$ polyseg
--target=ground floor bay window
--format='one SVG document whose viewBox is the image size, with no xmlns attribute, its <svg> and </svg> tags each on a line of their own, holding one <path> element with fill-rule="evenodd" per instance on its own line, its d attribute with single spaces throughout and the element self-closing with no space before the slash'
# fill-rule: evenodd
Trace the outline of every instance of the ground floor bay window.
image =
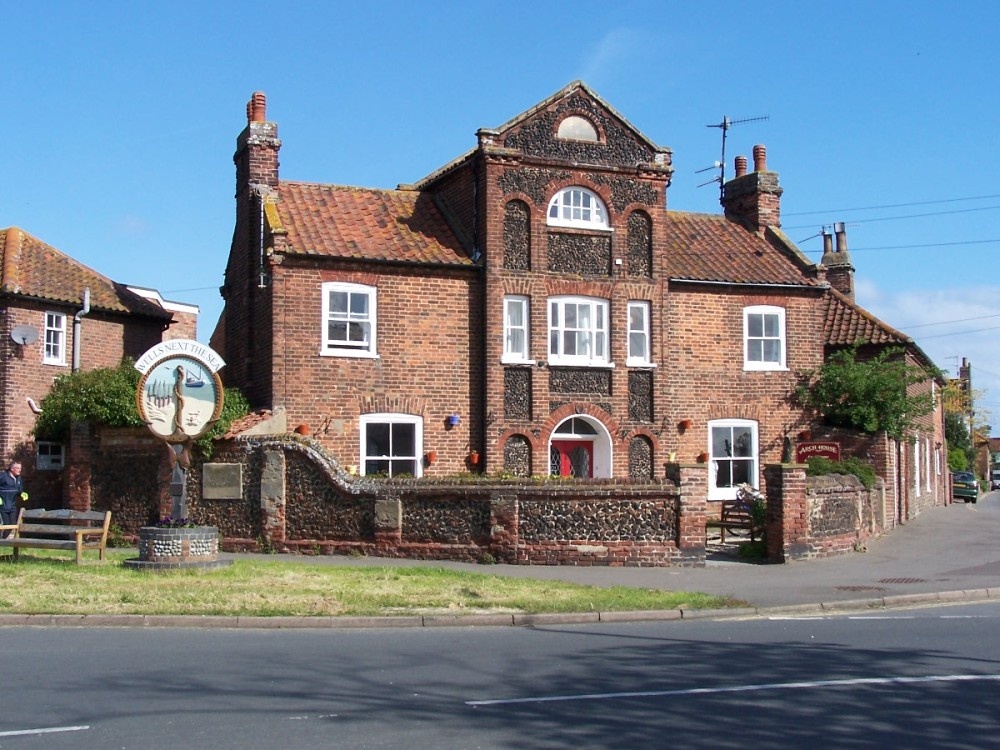
<svg viewBox="0 0 1000 750">
<path fill-rule="evenodd" d="M 758 427 L 755 421 L 731 419 L 732 420 L 718 420 L 709 422 L 709 500 L 735 499 L 738 484 L 747 483 L 754 487 L 759 487 L 758 472 Z"/>
<path fill-rule="evenodd" d="M 420 477 L 422 472 L 422 418 L 413 415 L 384 413 L 362 415 L 360 429 L 361 461 L 361 475 L 402 476 Z"/>
</svg>

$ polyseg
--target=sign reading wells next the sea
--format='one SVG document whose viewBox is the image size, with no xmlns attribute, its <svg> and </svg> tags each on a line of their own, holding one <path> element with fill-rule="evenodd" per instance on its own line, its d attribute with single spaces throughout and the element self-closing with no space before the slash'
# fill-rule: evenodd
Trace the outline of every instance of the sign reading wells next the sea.
<svg viewBox="0 0 1000 750">
<path fill-rule="evenodd" d="M 194 340 L 179 339 L 161 342 L 152 347 L 139 358 L 134 367 L 142 374 L 136 393 L 137 405 L 141 416 L 153 433 L 169 443 L 183 443 L 200 437 L 219 419 L 223 405 L 223 388 L 218 372 L 225 364 L 222 358 L 210 348 Z"/>
</svg>

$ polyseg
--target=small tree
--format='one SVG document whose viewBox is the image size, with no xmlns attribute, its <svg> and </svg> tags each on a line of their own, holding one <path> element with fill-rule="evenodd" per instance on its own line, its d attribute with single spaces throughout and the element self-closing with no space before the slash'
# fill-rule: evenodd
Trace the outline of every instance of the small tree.
<svg viewBox="0 0 1000 750">
<path fill-rule="evenodd" d="M 819 412 L 829 424 L 858 430 L 871 434 L 883 431 L 896 440 L 901 440 L 907 431 L 914 427 L 917 419 L 932 412 L 935 407 L 931 393 L 910 394 L 910 386 L 927 381 L 929 373 L 918 366 L 907 364 L 901 348 L 883 349 L 869 359 L 859 360 L 857 347 L 836 351 L 818 370 L 805 373 L 805 382 L 797 390 L 797 396 L 802 404 Z"/>
</svg>

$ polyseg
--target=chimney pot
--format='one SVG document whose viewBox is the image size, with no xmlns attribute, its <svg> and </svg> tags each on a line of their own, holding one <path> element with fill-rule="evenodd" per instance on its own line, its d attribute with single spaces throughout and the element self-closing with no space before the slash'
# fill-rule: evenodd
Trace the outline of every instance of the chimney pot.
<svg viewBox="0 0 1000 750">
<path fill-rule="evenodd" d="M 846 236 L 846 228 L 844 223 L 839 222 L 834 225 L 836 238 L 836 253 L 847 253 L 848 250 Z"/>
<path fill-rule="evenodd" d="M 254 92 L 250 100 L 247 105 L 247 114 L 248 122 L 264 122 L 266 119 L 266 97 L 264 92 Z"/>
<path fill-rule="evenodd" d="M 824 228 L 822 232 L 823 240 L 823 253 L 825 257 L 833 253 L 833 236 L 829 233 Z"/>
<path fill-rule="evenodd" d="M 747 174 L 747 169 L 748 163 L 745 156 L 740 155 L 735 158 L 735 177 L 739 178 Z"/>
<path fill-rule="evenodd" d="M 766 148 L 762 145 L 755 145 L 753 148 L 754 172 L 761 172 L 766 171 Z"/>
</svg>

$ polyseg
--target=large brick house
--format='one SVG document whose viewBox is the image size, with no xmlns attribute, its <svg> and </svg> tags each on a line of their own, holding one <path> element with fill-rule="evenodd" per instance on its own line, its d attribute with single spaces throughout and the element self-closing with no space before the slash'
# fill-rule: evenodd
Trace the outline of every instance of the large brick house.
<svg viewBox="0 0 1000 750">
<path fill-rule="evenodd" d="M 136 358 L 152 345 L 166 338 L 195 338 L 198 307 L 165 300 L 155 290 L 116 283 L 17 227 L 0 230 L 0 446 L 2 461 L 20 459 L 33 504 L 42 507 L 61 507 L 65 445 L 34 440 L 31 433 L 43 399 L 58 376 L 82 369 L 116 366 L 126 355 Z"/>
<path fill-rule="evenodd" d="M 476 147 L 416 183 L 386 190 L 280 180 L 278 126 L 266 117 L 264 94 L 253 94 L 236 151 L 236 223 L 223 289 L 225 309 L 211 343 L 226 359 L 225 380 L 244 391 L 253 404 L 283 414 L 288 426 L 303 425 L 344 466 L 360 474 L 442 476 L 465 471 L 643 480 L 662 477 L 667 462 L 709 462 L 708 500 L 732 497 L 739 482 L 763 483 L 763 463 L 781 461 L 788 443 L 811 422 L 791 397 L 804 371 L 817 369 L 832 348 L 849 344 L 902 344 L 921 363 L 929 364 L 910 339 L 879 322 L 853 302 L 853 270 L 843 237 L 814 264 L 781 232 L 779 175 L 768 168 L 764 147 L 754 147 L 752 172 L 745 157 L 736 158 L 736 175 L 725 184 L 719 215 L 670 210 L 671 151 L 650 141 L 586 85 L 577 81 L 498 128 L 478 130 Z M 939 450 L 942 438 L 930 420 L 927 439 Z"/>
</svg>

